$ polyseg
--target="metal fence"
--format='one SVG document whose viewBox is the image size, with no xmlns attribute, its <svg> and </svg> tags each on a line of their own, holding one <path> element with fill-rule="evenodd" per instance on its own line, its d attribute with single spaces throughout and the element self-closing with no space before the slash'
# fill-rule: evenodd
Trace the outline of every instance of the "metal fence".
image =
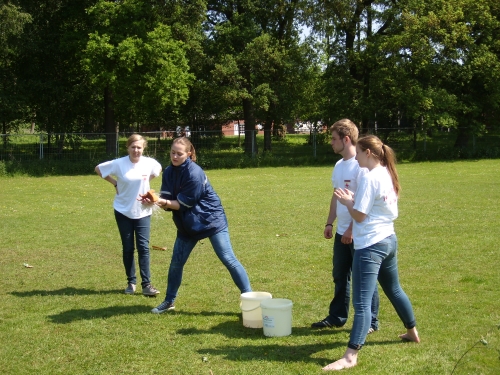
<svg viewBox="0 0 500 375">
<path fill-rule="evenodd" d="M 45 161 L 55 160 L 74 161 L 101 161 L 126 155 L 126 140 L 131 133 L 120 132 L 111 134 L 99 133 L 9 134 L 0 134 L 0 161 L 16 161 L 21 162 L 34 160 Z M 244 153 L 245 133 L 234 135 L 224 135 L 220 131 L 190 131 L 186 133 L 168 132 L 140 132 L 149 142 L 144 154 L 159 159 L 167 160 L 171 143 L 175 136 L 185 135 L 191 138 L 199 156 L 224 158 L 241 157 Z M 422 129 L 418 131 L 414 129 L 389 129 L 379 128 L 370 132 L 376 134 L 395 150 L 400 159 L 411 159 L 411 155 L 430 156 L 444 154 L 452 149 L 457 135 L 457 129 L 442 129 L 430 134 Z M 267 153 L 279 158 L 296 158 L 303 157 L 332 159 L 333 152 L 329 144 L 330 137 L 328 133 L 311 130 L 309 134 L 288 134 L 278 137 L 271 136 L 272 144 L 271 152 Z M 471 151 L 481 148 L 498 148 L 499 134 L 486 137 L 475 137 L 470 143 Z M 264 148 L 264 131 L 257 131 L 257 136 L 252 138 L 252 157 L 262 155 Z M 114 154 L 110 154 L 109 149 L 115 150 Z"/>
<path fill-rule="evenodd" d="M 119 157 L 127 154 L 126 145 L 127 138 L 133 133 L 118 132 L 120 133 L 76 133 L 0 134 L 0 161 L 59 160 L 73 161 L 92 160 L 97 160 L 102 158 Z M 169 150 L 174 137 L 186 136 L 192 139 L 197 149 L 212 153 L 231 150 L 235 153 L 243 152 L 245 133 L 234 135 L 224 136 L 221 131 L 178 131 L 138 132 L 148 141 L 144 154 L 155 158 L 164 156 Z M 257 145 L 252 145 L 252 149 L 257 151 Z"/>
</svg>

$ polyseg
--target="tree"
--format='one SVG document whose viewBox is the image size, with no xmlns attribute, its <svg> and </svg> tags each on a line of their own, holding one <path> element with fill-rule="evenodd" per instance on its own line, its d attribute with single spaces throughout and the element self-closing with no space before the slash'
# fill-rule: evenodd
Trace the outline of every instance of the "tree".
<svg viewBox="0 0 500 375">
<path fill-rule="evenodd" d="M 89 74 L 92 84 L 104 92 L 105 114 L 105 130 L 107 134 L 107 151 L 113 154 L 115 142 L 112 134 L 116 131 L 115 116 L 122 123 L 128 123 L 139 120 L 150 120 L 166 109 L 174 111 L 188 99 L 188 87 L 192 80 L 186 56 L 186 46 L 182 41 L 174 39 L 170 26 L 162 23 L 161 14 L 155 3 L 132 0 L 116 2 L 102 0 L 88 10 L 94 21 L 94 30 L 91 34 L 84 52 L 83 64 Z"/>
<path fill-rule="evenodd" d="M 212 73 L 221 97 L 233 108 L 233 113 L 243 113 L 245 124 L 245 153 L 250 154 L 256 153 L 255 130 L 256 120 L 264 122 L 265 138 L 265 150 L 271 150 L 271 127 L 291 118 L 303 88 L 296 86 L 303 82 L 307 68 L 306 49 L 299 46 L 298 1 L 269 0 L 262 2 L 237 1 L 229 3 L 224 1 L 208 1 L 207 54 L 214 61 Z"/>
<path fill-rule="evenodd" d="M 472 1 L 464 0 L 451 3 L 432 0 L 434 1 L 408 1 L 401 9 L 398 25 L 399 32 L 394 34 L 381 44 L 381 49 L 392 63 L 382 65 L 388 70 L 382 74 L 386 83 L 391 76 L 395 83 L 388 92 L 399 92 L 397 101 L 399 108 L 403 108 L 410 120 L 424 119 L 429 126 L 439 125 L 445 116 L 450 117 L 459 128 L 456 146 L 465 147 L 474 134 L 481 134 L 487 125 L 498 125 L 500 100 L 499 81 L 499 50 L 497 41 L 500 35 L 498 2 L 487 0 Z"/>
<path fill-rule="evenodd" d="M 90 131 L 96 115 L 94 102 L 96 98 L 80 65 L 80 55 L 88 35 L 88 19 L 85 9 L 92 1 L 86 0 L 75 2 L 64 0 L 46 1 L 20 0 L 19 4 L 32 18 L 32 22 L 25 27 L 22 40 L 19 45 L 19 53 L 16 65 L 20 88 L 29 106 L 29 116 L 32 121 L 36 121 L 36 127 L 41 131 L 49 132 L 49 148 L 54 134 L 56 138 L 58 149 L 62 151 L 66 132 Z"/>
<path fill-rule="evenodd" d="M 378 61 L 375 57 L 376 46 L 380 38 L 384 36 L 394 20 L 394 9 L 390 1 L 360 0 L 354 1 L 346 0 L 308 1 L 309 6 L 307 13 L 312 30 L 324 40 L 324 46 L 326 57 L 325 83 L 326 87 L 341 87 L 342 91 L 332 95 L 329 102 L 328 118 L 350 117 L 354 120 L 360 120 L 362 127 L 367 127 L 372 112 L 370 106 L 371 81 L 373 70 L 377 68 Z M 374 24 L 379 27 L 374 32 Z"/>
<path fill-rule="evenodd" d="M 459 57 L 450 68 L 453 73 L 453 78 L 446 88 L 457 97 L 458 106 L 457 111 L 457 120 L 459 127 L 459 131 L 455 147 L 468 147 L 470 140 L 476 135 L 484 133 L 490 127 L 500 128 L 500 5 L 498 1 L 492 0 L 464 0 L 460 2 L 461 16 L 456 22 L 464 26 L 463 37 L 457 40 L 454 47 Z"/>
<path fill-rule="evenodd" d="M 327 62 L 324 81 L 331 87 L 342 87 L 342 91 L 332 95 L 330 113 L 336 113 L 338 117 L 351 117 L 365 127 L 375 120 L 389 126 L 395 126 L 403 116 L 416 130 L 416 124 L 423 121 L 430 126 L 437 125 L 446 118 L 458 124 L 461 130 L 457 144 L 462 143 L 484 129 L 486 124 L 498 124 L 499 91 L 498 72 L 499 3 L 493 0 L 459 0 L 452 3 L 440 0 L 366 1 L 333 0 L 329 1 L 311 1 L 310 21 L 314 31 L 324 37 Z"/>
<path fill-rule="evenodd" d="M 241 105 L 245 124 L 245 153 L 250 154 L 257 152 L 255 138 L 256 112 L 260 109 L 267 110 L 273 93 L 270 87 L 268 76 L 276 65 L 281 54 L 279 47 L 273 43 L 272 38 L 266 33 L 250 41 L 239 54 L 226 54 L 215 65 L 213 73 L 214 77 L 220 84 L 220 92 L 228 102 Z"/>
<path fill-rule="evenodd" d="M 32 21 L 30 15 L 24 12 L 17 6 L 4 1 L 0 6 L 0 121 L 2 125 L 2 134 L 7 134 L 9 131 L 8 124 L 22 116 L 25 108 L 25 104 L 23 99 L 20 94 L 17 82 L 15 63 L 18 53 L 19 40 L 26 24 Z M 8 138 L 4 137 L 4 143 Z"/>
</svg>

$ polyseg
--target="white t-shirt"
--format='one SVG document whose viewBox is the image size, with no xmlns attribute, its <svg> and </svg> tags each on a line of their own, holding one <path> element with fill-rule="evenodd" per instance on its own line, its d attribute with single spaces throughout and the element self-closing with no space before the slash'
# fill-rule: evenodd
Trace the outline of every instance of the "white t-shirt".
<svg viewBox="0 0 500 375">
<path fill-rule="evenodd" d="M 335 165 L 332 175 L 332 183 L 334 189 L 341 188 L 346 188 L 355 193 L 359 182 L 362 176 L 369 171 L 365 168 L 360 168 L 358 163 L 354 156 L 348 160 L 340 159 Z M 336 214 L 337 216 L 337 227 L 336 232 L 342 236 L 348 228 L 352 220 L 352 219 L 345 205 L 341 204 L 337 202 Z"/>
<path fill-rule="evenodd" d="M 152 214 L 152 208 L 138 201 L 139 194 L 145 194 L 150 188 L 150 176 L 152 175 L 156 177 L 160 175 L 161 171 L 161 165 L 154 159 L 147 157 L 141 156 L 139 162 L 133 164 L 130 160 L 128 155 L 121 158 L 115 159 L 98 165 L 100 171 L 103 178 L 112 175 L 116 178 L 118 194 L 115 197 L 113 205 L 114 209 L 124 215 L 132 219 L 137 219 L 148 216 Z"/>
<path fill-rule="evenodd" d="M 353 228 L 353 240 L 355 249 L 362 249 L 379 242 L 394 233 L 394 226 L 393 222 L 398 216 L 398 198 L 394 190 L 391 177 L 386 167 L 381 166 L 371 170 L 362 177 L 354 197 L 355 202 L 353 208 L 367 215 L 365 219 L 360 223 L 354 221 Z"/>
</svg>

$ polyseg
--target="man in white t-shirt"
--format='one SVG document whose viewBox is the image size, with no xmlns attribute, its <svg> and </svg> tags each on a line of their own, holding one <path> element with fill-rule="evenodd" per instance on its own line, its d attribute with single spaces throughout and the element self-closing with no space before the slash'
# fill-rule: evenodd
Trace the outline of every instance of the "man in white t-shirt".
<svg viewBox="0 0 500 375">
<path fill-rule="evenodd" d="M 333 222 L 337 219 L 337 225 L 333 249 L 333 266 L 334 296 L 330 304 L 328 316 L 322 320 L 312 324 L 312 328 L 341 327 L 347 322 L 350 302 L 350 285 L 354 247 L 352 237 L 352 218 L 344 205 L 338 204 L 336 196 L 332 194 L 329 213 L 324 232 L 324 238 L 329 239 L 333 238 Z M 342 119 L 333 124 L 330 129 L 332 134 L 331 144 L 335 153 L 339 154 L 343 157 L 336 163 L 332 175 L 333 191 L 337 188 L 346 188 L 355 193 L 357 185 L 361 177 L 368 171 L 364 168 L 360 168 L 356 159 L 356 144 L 358 137 L 358 130 L 355 124 L 347 119 Z M 376 287 L 372 302 L 372 319 L 369 333 L 378 330 L 378 321 L 379 295 Z"/>
</svg>

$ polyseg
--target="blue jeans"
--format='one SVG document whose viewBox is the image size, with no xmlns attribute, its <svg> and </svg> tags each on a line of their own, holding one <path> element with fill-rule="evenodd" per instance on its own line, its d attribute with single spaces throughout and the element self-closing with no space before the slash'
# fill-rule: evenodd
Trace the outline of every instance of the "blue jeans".
<svg viewBox="0 0 500 375">
<path fill-rule="evenodd" d="M 377 285 L 377 279 L 387 297 L 395 309 L 399 317 L 407 329 L 415 327 L 416 323 L 411 303 L 409 299 L 401 287 L 399 282 L 397 260 L 397 249 L 398 247 L 396 235 L 391 235 L 378 243 L 363 249 L 355 250 L 353 264 L 353 296 L 355 313 L 353 326 L 348 347 L 359 351 L 364 343 L 370 326 L 371 316 L 371 312 L 370 305 L 373 292 Z"/>
<path fill-rule="evenodd" d="M 354 249 L 352 244 L 343 244 L 341 241 L 342 235 L 335 233 L 333 252 L 333 269 L 332 273 L 334 284 L 334 296 L 330 304 L 329 311 L 328 321 L 332 324 L 339 327 L 345 325 L 348 317 L 350 302 L 350 283 Z M 371 303 L 371 326 L 374 330 L 378 330 L 379 295 L 378 288 L 375 287 Z"/>
<path fill-rule="evenodd" d="M 234 282 L 239 289 L 241 293 L 252 292 L 249 279 L 245 270 L 234 254 L 230 240 L 227 228 L 208 238 L 209 239 L 218 257 L 228 270 Z M 167 288 L 165 301 L 172 303 L 174 302 L 182 281 L 183 268 L 198 240 L 182 238 L 178 236 L 175 242 L 171 262 L 169 267 Z"/>
<path fill-rule="evenodd" d="M 150 254 L 149 249 L 150 227 L 151 216 L 144 217 L 139 219 L 131 219 L 115 210 L 115 217 L 121 238 L 123 250 L 123 262 L 127 277 L 128 283 L 136 284 L 136 274 L 134 256 L 134 242 L 137 249 L 140 272 L 142 283 L 141 281 L 142 288 L 150 283 Z"/>
</svg>

